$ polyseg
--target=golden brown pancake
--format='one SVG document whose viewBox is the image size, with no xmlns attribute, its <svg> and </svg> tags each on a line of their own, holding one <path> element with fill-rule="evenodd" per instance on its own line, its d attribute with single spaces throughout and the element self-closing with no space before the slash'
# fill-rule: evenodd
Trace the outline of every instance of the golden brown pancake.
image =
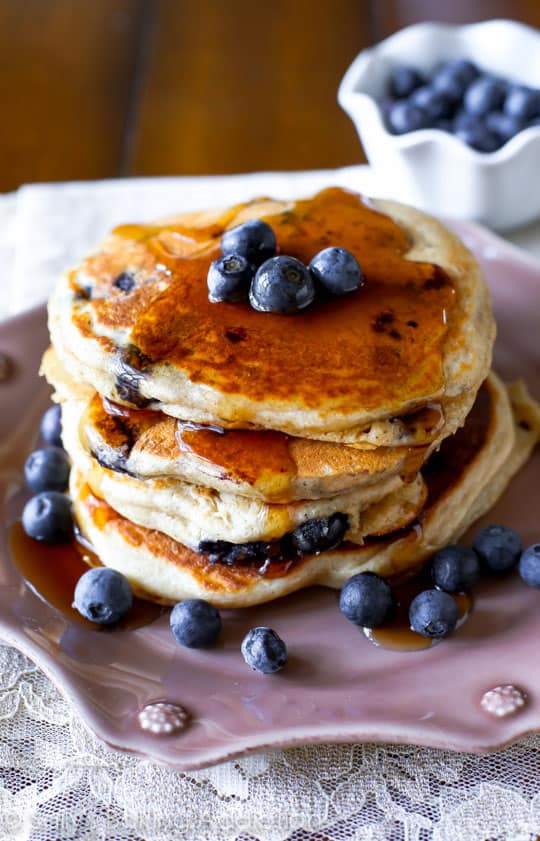
<svg viewBox="0 0 540 841">
<path fill-rule="evenodd" d="M 368 204 L 358 196 L 335 187 L 309 200 L 290 202 L 258 200 L 217 213 L 183 215 L 161 226 L 121 226 L 99 249 L 60 281 L 50 303 L 50 327 L 54 347 L 70 373 L 113 401 L 139 408 L 152 407 L 184 420 L 243 428 L 254 426 L 303 437 L 333 436 L 338 441 L 357 444 L 368 424 L 397 418 L 437 400 L 441 403 L 475 393 L 489 369 L 494 332 L 488 293 L 474 258 L 454 236 L 432 218 L 395 203 Z M 279 250 L 307 262 L 323 247 L 336 244 L 352 251 L 362 265 L 367 284 L 361 289 L 343 297 L 322 301 L 293 316 L 255 312 L 248 304 L 209 303 L 206 282 L 207 267 L 219 254 L 221 232 L 244 219 L 263 217 L 276 232 Z M 119 288 L 119 277 L 131 277 L 129 289 Z M 466 401 L 455 430 L 470 406 Z"/>
<path fill-rule="evenodd" d="M 433 456 L 423 472 L 430 490 L 423 510 L 412 526 L 380 538 L 367 538 L 362 545 L 346 543 L 336 549 L 305 557 L 290 557 L 257 565 L 211 563 L 207 555 L 194 552 L 163 534 L 134 524 L 114 511 L 109 505 L 91 493 L 82 476 L 75 470 L 72 479 L 72 496 L 78 520 L 84 534 L 95 546 L 103 562 L 120 570 L 128 576 L 136 590 L 164 603 L 172 603 L 185 597 L 202 597 L 222 607 L 242 607 L 267 601 L 311 584 L 339 587 L 354 573 L 370 570 L 389 577 L 414 569 L 441 546 L 459 538 L 473 520 L 488 509 L 529 455 L 540 436 L 540 410 L 521 385 L 510 388 L 511 403 L 507 391 L 492 374 L 481 391 L 464 428 L 444 442 L 439 453 Z"/>
</svg>

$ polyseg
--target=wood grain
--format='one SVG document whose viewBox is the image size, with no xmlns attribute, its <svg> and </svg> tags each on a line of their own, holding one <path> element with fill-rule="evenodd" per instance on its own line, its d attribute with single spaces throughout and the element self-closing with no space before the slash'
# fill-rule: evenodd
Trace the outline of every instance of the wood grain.
<svg viewBox="0 0 540 841">
<path fill-rule="evenodd" d="M 277 0 L 269 5 L 248 0 L 182 0 L 163 0 L 155 4 L 157 9 L 149 74 L 144 85 L 130 171 L 137 174 L 227 172 L 286 168 L 332 167 L 360 161 L 360 146 L 351 123 L 338 106 L 336 99 L 338 83 L 355 54 L 370 42 L 370 12 L 368 0 L 338 0 L 334 3 L 305 0 Z"/>
<path fill-rule="evenodd" d="M 24 182 L 108 177 L 117 174 L 123 151 L 124 128 L 130 102 L 130 91 L 137 55 L 143 0 L 67 0 L 4 0 L 0 5 L 0 101 L 2 108 L 2 128 L 0 134 L 0 190 L 9 190 Z"/>
<path fill-rule="evenodd" d="M 540 26 L 540 3 L 536 0 L 484 0 L 452 0 L 452 2 L 443 2 L 431 0 L 381 0 L 381 2 L 373 2 L 374 40 L 379 40 L 401 28 L 422 21 L 442 21 L 454 23 L 466 23 L 497 18 L 510 18 L 521 21 L 533 26 Z"/>
<path fill-rule="evenodd" d="M 0 0 L 0 103 L 3 111 L 0 138 L 0 190 L 7 190 L 29 181 L 86 179 L 135 174 L 193 174 L 340 166 L 362 160 L 362 151 L 352 124 L 336 103 L 337 85 L 350 62 L 361 49 L 404 26 L 422 20 L 471 21 L 496 17 L 512 17 L 540 27 L 539 0 L 456 0 L 446 4 L 428 0 L 275 0 L 272 4 L 245 0 L 22 0 Z"/>
</svg>

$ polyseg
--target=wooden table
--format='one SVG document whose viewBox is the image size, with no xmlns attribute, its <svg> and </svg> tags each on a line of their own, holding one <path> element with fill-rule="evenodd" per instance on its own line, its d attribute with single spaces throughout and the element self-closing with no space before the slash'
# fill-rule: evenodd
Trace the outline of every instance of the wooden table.
<svg viewBox="0 0 540 841">
<path fill-rule="evenodd" d="M 0 190 L 5 191 L 30 181 L 86 179 L 131 175 L 226 173 L 253 170 L 334 167 L 364 160 L 354 129 L 336 102 L 337 84 L 354 56 L 362 49 L 407 24 L 421 20 L 437 19 L 464 22 L 508 15 L 540 27 L 539 0 L 456 0 L 445 4 L 431 0 L 255 0 L 0 0 L 0 100 L 2 108 L 0 139 Z"/>
</svg>

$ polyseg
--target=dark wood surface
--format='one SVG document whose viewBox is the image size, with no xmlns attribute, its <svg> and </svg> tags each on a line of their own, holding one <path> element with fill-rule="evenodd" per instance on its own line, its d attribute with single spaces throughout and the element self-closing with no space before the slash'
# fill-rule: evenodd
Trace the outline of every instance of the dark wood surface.
<svg viewBox="0 0 540 841">
<path fill-rule="evenodd" d="M 0 190 L 5 191 L 29 181 L 87 179 L 125 175 L 228 173 L 253 170 L 331 167 L 359 162 L 364 157 L 354 129 L 335 101 L 338 83 L 351 60 L 362 49 L 405 25 L 422 20 L 472 21 L 505 15 L 540 27 L 539 0 L 455 0 L 447 4 L 431 0 L 274 0 L 270 3 L 247 0 L 29 0 L 0 0 Z"/>
</svg>

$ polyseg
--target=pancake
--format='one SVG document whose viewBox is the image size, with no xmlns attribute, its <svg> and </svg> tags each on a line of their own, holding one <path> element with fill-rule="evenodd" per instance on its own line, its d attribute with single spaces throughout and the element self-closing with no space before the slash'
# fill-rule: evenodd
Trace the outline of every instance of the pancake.
<svg viewBox="0 0 540 841">
<path fill-rule="evenodd" d="M 415 476 L 426 456 L 426 447 L 407 447 L 359 449 L 334 443 L 297 438 L 273 431 L 227 430 L 184 423 L 156 411 L 131 410 L 112 403 L 87 389 L 79 389 L 65 374 L 54 352 L 48 351 L 43 367 L 56 390 L 57 398 L 68 404 L 78 400 L 86 403 L 79 422 L 79 433 L 82 445 L 104 467 L 142 479 L 176 479 L 206 486 L 220 491 L 281 503 L 297 500 L 325 498 L 383 481 L 393 476 L 410 479 Z"/>
<path fill-rule="evenodd" d="M 492 374 L 478 397 L 463 429 L 444 442 L 439 452 L 433 456 L 423 472 L 429 492 L 423 510 L 411 526 L 383 537 L 367 537 L 362 546 L 344 542 L 336 549 L 316 555 L 290 558 L 259 565 L 211 563 L 206 555 L 194 552 L 166 535 L 137 525 L 119 514 L 107 503 L 93 494 L 78 469 L 72 472 L 71 494 L 78 523 L 84 535 L 94 546 L 103 562 L 127 575 L 136 591 L 168 605 L 187 597 L 205 598 L 220 607 L 243 607 L 265 602 L 313 584 L 340 588 L 351 575 L 363 571 L 371 571 L 389 577 L 401 575 L 416 568 L 442 546 L 458 539 L 473 521 L 490 507 L 503 491 L 514 474 L 527 459 L 540 436 L 540 411 L 522 384 L 506 389 Z"/>
<path fill-rule="evenodd" d="M 73 464 L 85 477 L 92 491 L 105 500 L 118 512 L 138 524 L 160 531 L 195 549 L 201 541 L 222 540 L 235 543 L 278 539 L 309 520 L 329 517 L 337 513 L 348 515 L 348 538 L 359 540 L 365 535 L 370 507 L 391 495 L 387 529 L 393 529 L 393 522 L 409 522 L 422 506 L 425 495 L 424 483 L 419 475 L 408 484 L 396 474 L 371 485 L 364 486 L 327 498 L 294 501 L 288 504 L 268 503 L 259 499 L 244 497 L 173 479 L 139 479 L 102 466 L 82 446 L 79 434 L 81 419 L 85 410 L 84 404 L 69 400 L 63 407 L 63 442 Z"/>
<path fill-rule="evenodd" d="M 109 399 L 131 407 L 156 409 L 179 419 L 234 428 L 266 428 L 299 437 L 372 444 L 393 440 L 395 420 L 437 402 L 445 413 L 452 400 L 456 417 L 449 434 L 463 422 L 475 393 L 489 371 L 494 332 L 489 296 L 476 261 L 458 239 L 430 216 L 392 202 L 365 203 L 354 194 L 336 188 L 327 190 L 310 200 L 291 202 L 258 200 L 219 212 L 179 216 L 159 226 L 121 226 L 98 250 L 60 280 L 48 306 L 52 344 L 69 373 Z M 209 263 L 219 255 L 221 232 L 248 218 L 265 218 L 274 228 L 280 250 L 307 262 L 320 249 L 329 245 L 345 246 L 360 259 L 367 286 L 342 298 L 322 302 L 293 317 L 255 312 L 246 304 L 210 304 L 207 294 L 206 275 Z M 377 441 L 361 438 L 374 422 L 387 424 L 377 430 Z M 119 277 L 130 277 L 127 291 L 119 287 Z"/>
</svg>

